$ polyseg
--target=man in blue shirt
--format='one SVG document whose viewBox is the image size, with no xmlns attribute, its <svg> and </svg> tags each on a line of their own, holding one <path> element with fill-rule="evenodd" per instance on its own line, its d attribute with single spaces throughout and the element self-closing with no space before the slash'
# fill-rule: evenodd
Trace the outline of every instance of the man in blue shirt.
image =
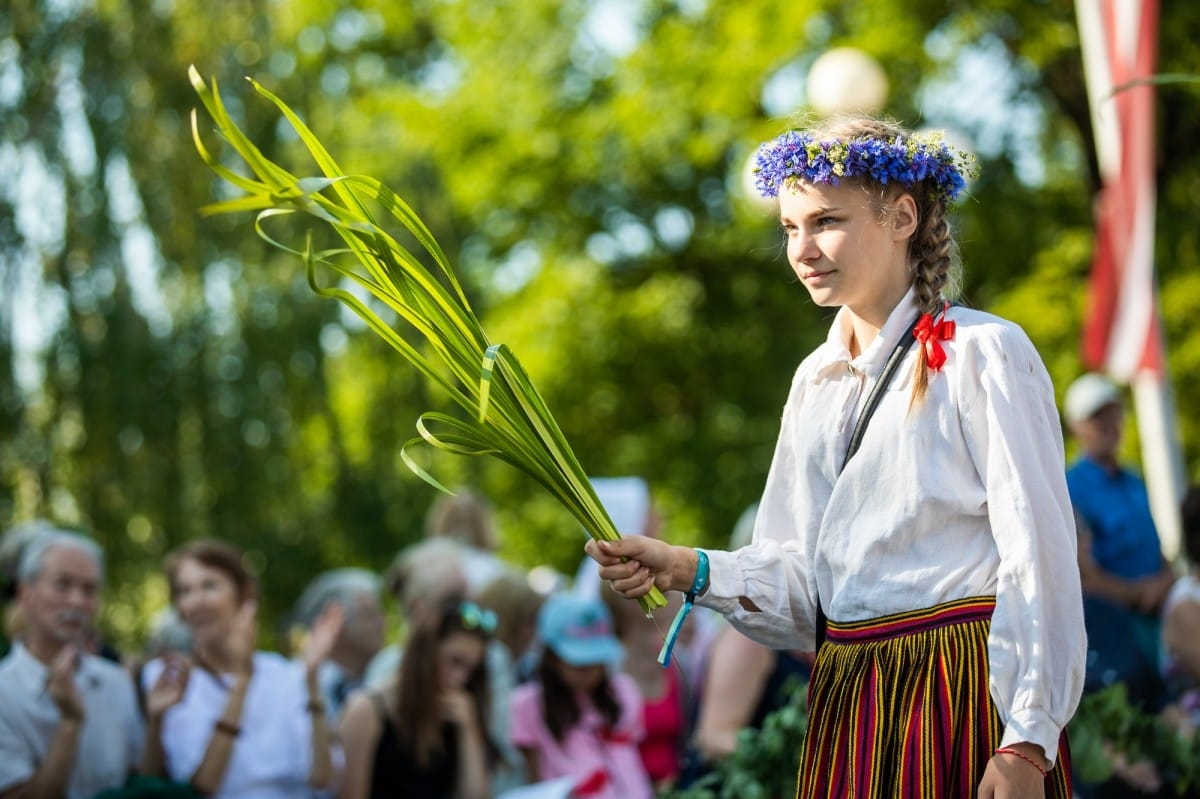
<svg viewBox="0 0 1200 799">
<path fill-rule="evenodd" d="M 1156 665 L 1159 659 L 1160 641 L 1159 612 L 1175 578 L 1161 551 L 1161 544 L 1151 515 L 1146 487 L 1140 476 L 1118 464 L 1117 453 L 1124 426 L 1124 410 L 1118 388 L 1105 377 L 1092 373 L 1081 376 L 1068 389 L 1065 399 L 1065 418 L 1080 447 L 1080 458 L 1066 471 L 1067 483 L 1078 521 L 1081 578 L 1085 597 L 1100 598 L 1131 611 L 1137 646 Z"/>
</svg>

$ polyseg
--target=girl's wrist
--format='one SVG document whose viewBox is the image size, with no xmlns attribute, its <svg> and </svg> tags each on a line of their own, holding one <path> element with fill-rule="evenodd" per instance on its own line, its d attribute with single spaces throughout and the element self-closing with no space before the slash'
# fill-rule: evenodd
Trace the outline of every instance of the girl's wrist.
<svg viewBox="0 0 1200 799">
<path fill-rule="evenodd" d="M 694 593 L 697 597 L 702 595 L 707 591 L 709 583 L 708 555 L 697 548 L 681 547 L 684 551 L 683 558 L 684 567 L 680 571 L 678 578 L 673 580 L 673 588 L 684 593 Z"/>
<path fill-rule="evenodd" d="M 1021 743 L 998 747 L 994 753 L 998 755 L 1014 757 L 1025 761 L 1031 766 L 1042 772 L 1043 777 L 1047 776 L 1053 767 L 1048 759 L 1044 756 L 1041 747 L 1031 744 Z"/>
<path fill-rule="evenodd" d="M 691 590 L 695 580 L 699 566 L 699 555 L 697 550 L 693 548 L 680 546 L 681 566 L 677 574 L 673 576 L 671 588 L 685 593 Z"/>
</svg>

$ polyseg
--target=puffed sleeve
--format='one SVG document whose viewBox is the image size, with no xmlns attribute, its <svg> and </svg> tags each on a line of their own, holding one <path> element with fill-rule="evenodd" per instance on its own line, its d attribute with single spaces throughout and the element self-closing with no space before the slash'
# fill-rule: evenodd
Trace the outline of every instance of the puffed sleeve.
<svg viewBox="0 0 1200 799">
<path fill-rule="evenodd" d="M 978 345 L 964 353 L 963 370 L 978 377 L 964 393 L 963 428 L 971 458 L 986 489 L 988 518 L 999 557 L 995 607 L 988 642 L 991 693 L 1005 727 L 1001 745 L 1025 741 L 1039 745 L 1053 762 L 1061 732 L 1075 711 L 1082 692 L 1086 654 L 1086 644 L 1073 515 L 1065 481 L 1063 441 L 1051 381 L 1032 343 L 1016 325 L 994 324 L 979 336 Z"/>
<path fill-rule="evenodd" d="M 810 651 L 814 649 L 816 589 L 808 564 L 812 562 L 811 539 L 802 528 L 803 516 L 795 512 L 793 504 L 796 497 L 810 488 L 800 483 L 810 478 L 803 466 L 797 463 L 796 430 L 804 382 L 802 364 L 795 377 L 785 407 L 779 436 L 755 523 L 754 543 L 732 552 L 705 550 L 710 562 L 709 588 L 697 603 L 722 613 L 735 628 L 753 640 L 772 648 Z M 758 609 L 749 611 L 740 600 L 743 596 Z"/>
</svg>

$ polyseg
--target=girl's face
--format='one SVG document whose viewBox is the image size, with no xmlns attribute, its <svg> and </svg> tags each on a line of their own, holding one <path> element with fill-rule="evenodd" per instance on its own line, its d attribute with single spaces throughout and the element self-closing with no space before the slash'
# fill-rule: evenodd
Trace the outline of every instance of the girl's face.
<svg viewBox="0 0 1200 799">
<path fill-rule="evenodd" d="M 188 627 L 197 644 L 220 642 L 230 634 L 233 619 L 241 604 L 236 584 L 226 573 L 189 558 L 182 561 L 176 573 L 174 582 L 175 608 L 181 619 Z"/>
<path fill-rule="evenodd" d="M 440 687 L 444 691 L 465 689 L 471 676 L 482 664 L 485 654 L 486 642 L 477 635 L 463 632 L 452 632 L 440 643 L 438 655 Z"/>
<path fill-rule="evenodd" d="M 567 663 L 559 659 L 557 665 L 558 672 L 562 681 L 572 692 L 589 694 L 597 688 L 606 678 L 606 666 L 602 665 L 576 666 Z"/>
<path fill-rule="evenodd" d="M 881 325 L 907 290 L 911 282 L 907 261 L 908 240 L 915 229 L 915 206 L 908 195 L 901 195 L 892 211 L 882 219 L 868 197 L 859 187 L 843 184 L 835 186 L 800 183 L 784 187 L 779 193 L 781 222 L 787 238 L 788 262 L 818 306 L 847 306 L 859 317 Z"/>
</svg>

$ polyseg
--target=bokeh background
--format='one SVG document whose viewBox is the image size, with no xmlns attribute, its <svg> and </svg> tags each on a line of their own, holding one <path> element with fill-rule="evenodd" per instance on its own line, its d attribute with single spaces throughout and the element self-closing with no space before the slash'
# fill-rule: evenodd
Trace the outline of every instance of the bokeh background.
<svg viewBox="0 0 1200 799">
<path fill-rule="evenodd" d="M 400 547 L 417 539 L 434 492 L 399 461 L 420 411 L 450 409 L 386 345 L 335 303 L 312 294 L 299 261 L 267 246 L 254 234 L 251 216 L 201 217 L 199 207 L 229 192 L 198 159 L 191 140 L 189 64 L 218 83 L 228 104 L 264 151 L 299 173 L 317 172 L 275 110 L 241 79 L 251 75 L 298 110 L 347 171 L 372 174 L 399 191 L 428 223 L 456 266 L 491 337 L 518 352 L 590 474 L 641 474 L 651 482 L 672 541 L 720 545 L 762 486 L 792 369 L 824 335 L 832 312 L 814 307 L 787 267 L 775 215 L 745 193 L 746 158 L 819 98 L 812 64 L 831 49 L 850 45 L 874 59 L 887 79 L 880 111 L 916 128 L 940 128 L 979 156 L 983 168 L 956 220 L 966 264 L 964 300 L 1022 323 L 1042 352 L 1060 393 L 1080 370 L 1079 341 L 1093 233 L 1091 205 L 1098 182 L 1073 4 L 1067 0 L 377 0 L 0 0 L 0 526 L 41 515 L 93 531 L 110 554 L 107 630 L 118 640 L 136 640 L 164 598 L 160 559 L 175 543 L 201 534 L 229 537 L 249 549 L 266 582 L 265 611 L 278 616 L 314 572 L 341 564 L 382 568 Z M 1200 89 L 1179 83 L 1158 90 L 1158 267 L 1169 357 L 1188 472 L 1200 477 L 1200 250 Z M 440 456 L 426 464 L 442 481 L 476 487 L 496 505 L 506 558 L 572 573 L 584 539 L 580 530 L 535 484 L 497 461 Z M 1200 3 L 1162 4 L 1160 72 L 1200 72 Z M 203 116 L 201 135 L 220 149 Z"/>
</svg>

